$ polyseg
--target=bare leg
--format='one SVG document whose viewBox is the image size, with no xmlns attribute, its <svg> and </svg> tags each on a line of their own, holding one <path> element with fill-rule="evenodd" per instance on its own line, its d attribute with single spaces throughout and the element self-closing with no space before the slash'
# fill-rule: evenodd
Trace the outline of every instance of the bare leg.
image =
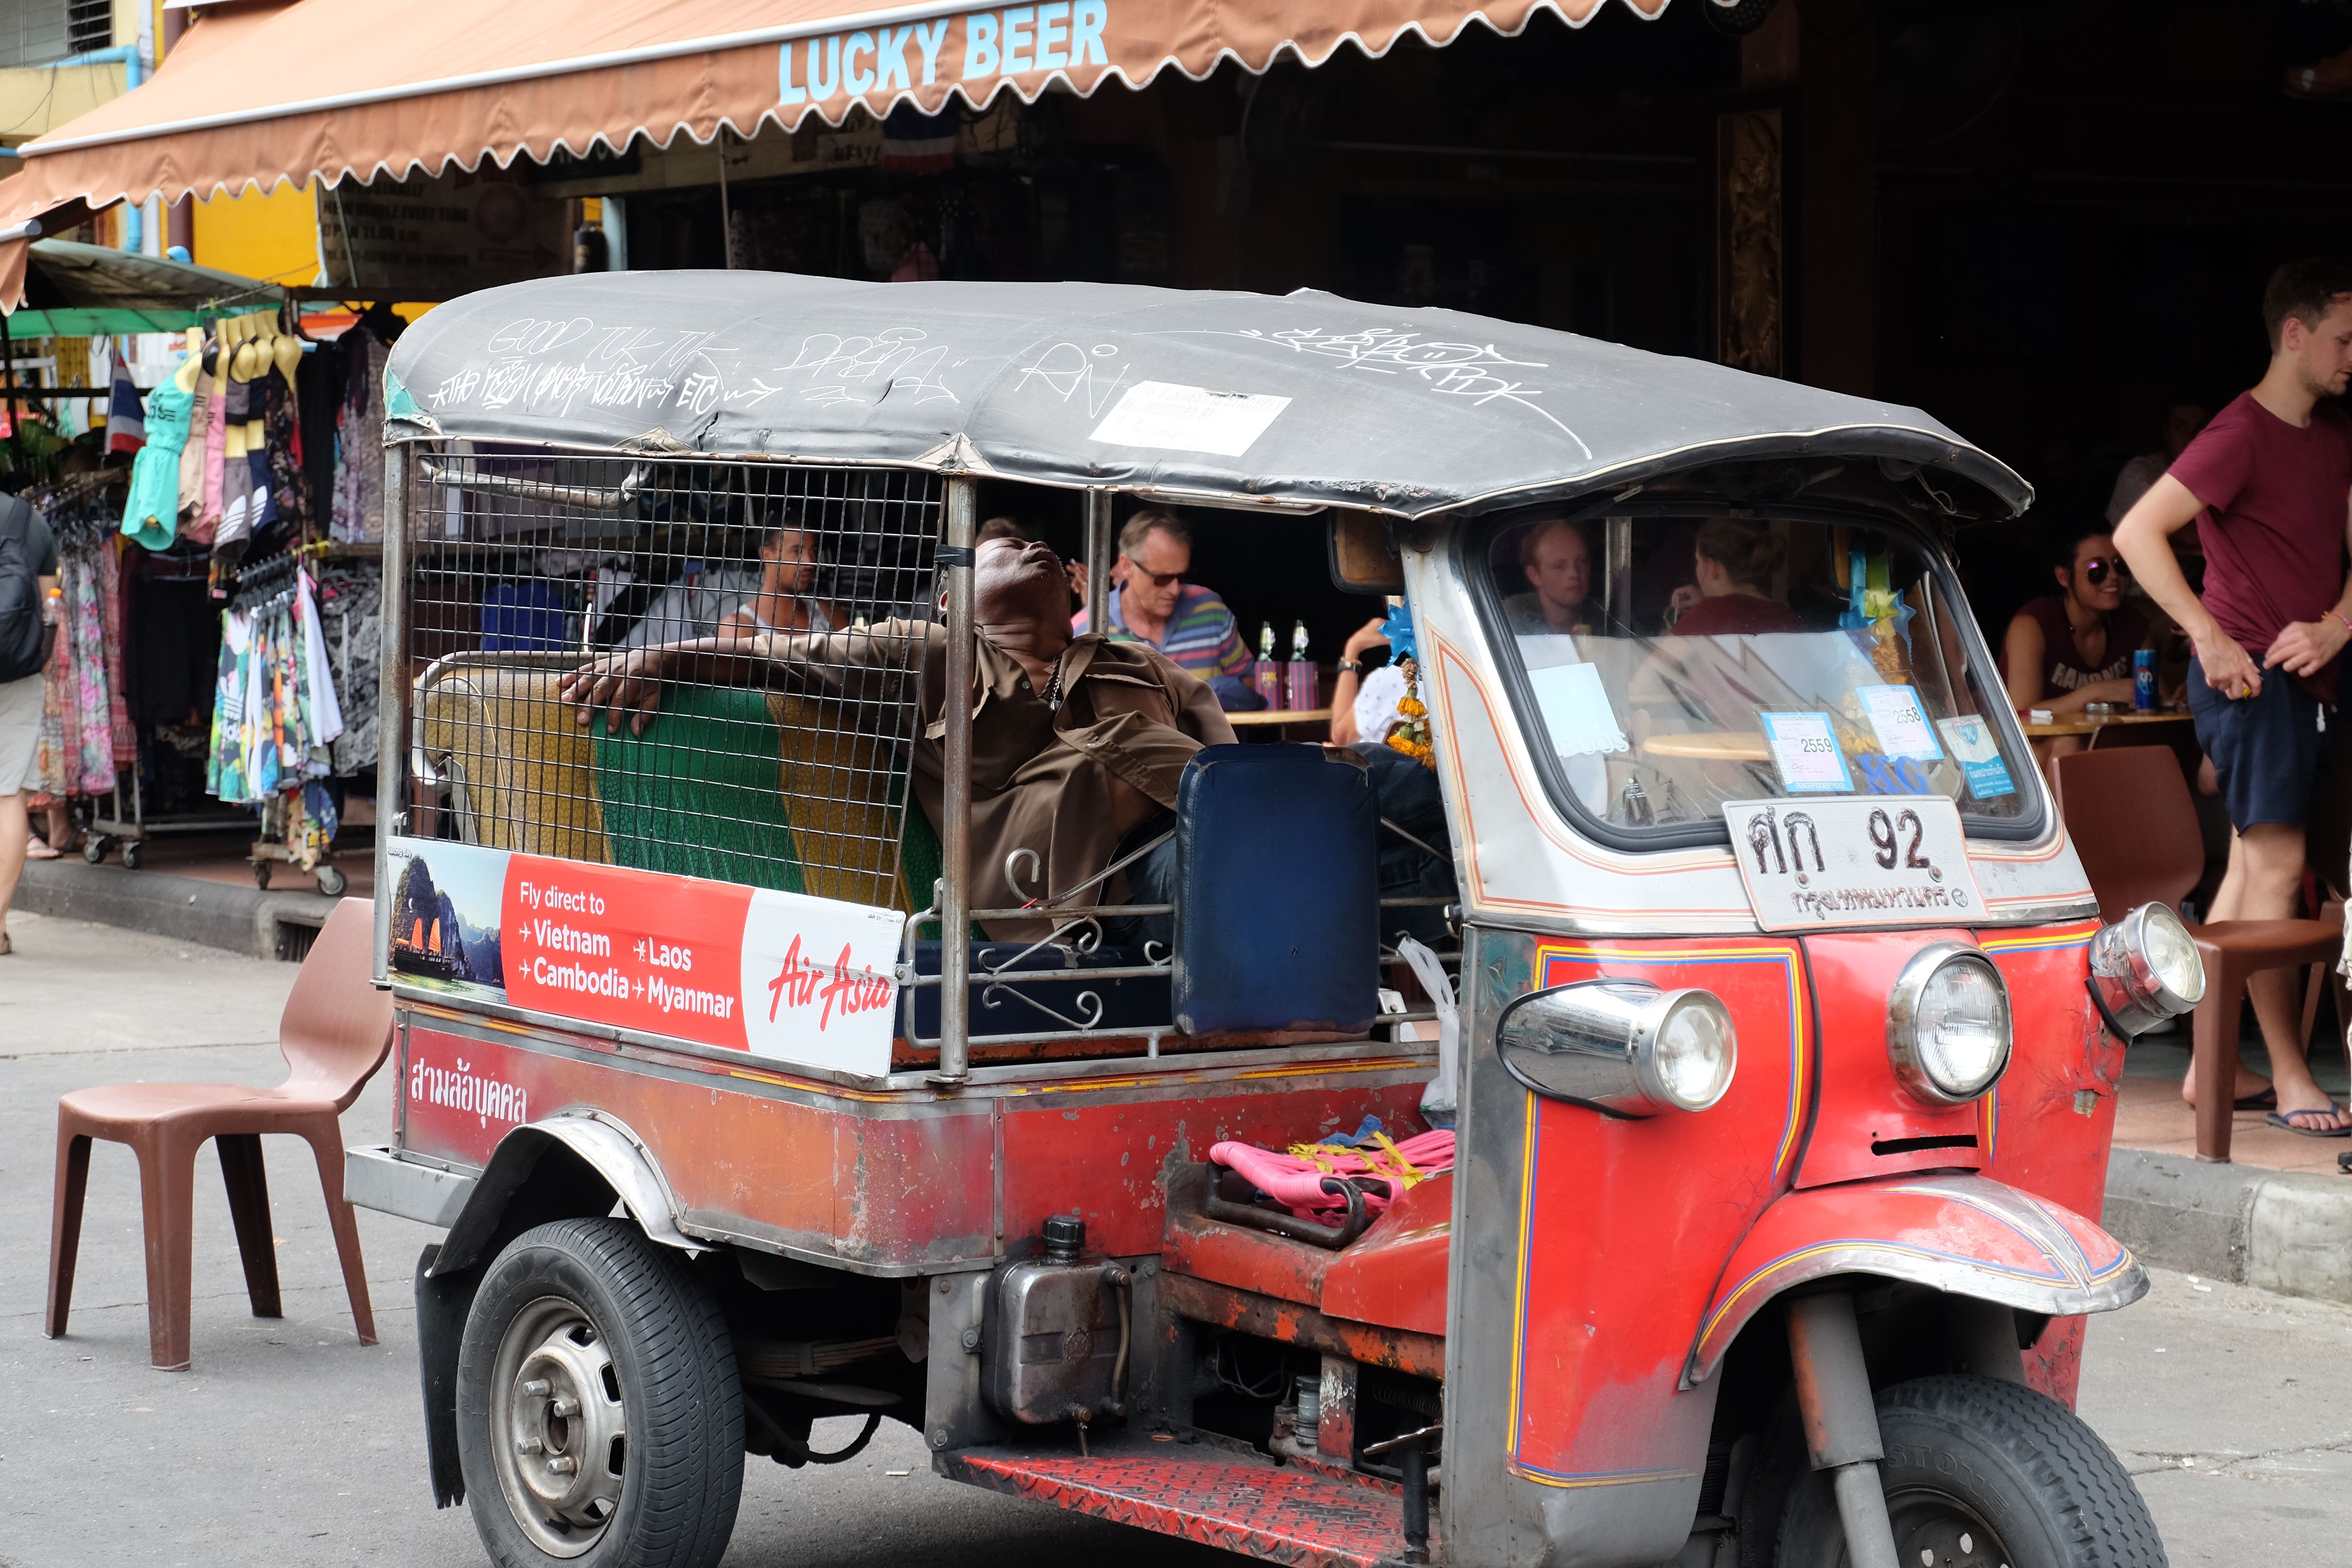
<svg viewBox="0 0 2352 1568">
<path fill-rule="evenodd" d="M 0 796 L 0 951 L 5 951 L 6 916 L 25 863 L 29 827 L 26 799 L 21 791 Z"/>
<path fill-rule="evenodd" d="M 2293 918 L 2305 859 L 2305 834 L 2299 825 L 2259 824 L 2232 837 L 2230 868 L 2213 902 L 2213 920 L 2282 920 Z M 2248 990 L 2270 1057 L 2280 1112 L 2328 1110 L 2335 1102 L 2314 1080 L 2306 1058 L 2292 969 L 2265 971 L 2248 979 Z M 2352 1114 L 2303 1118 L 2305 1125 L 2315 1128 L 2352 1126 Z M 2241 1068 L 2239 1095 L 2244 1095 L 2251 1076 Z M 2184 1084 L 2184 1098 L 2194 1099 Z"/>
</svg>

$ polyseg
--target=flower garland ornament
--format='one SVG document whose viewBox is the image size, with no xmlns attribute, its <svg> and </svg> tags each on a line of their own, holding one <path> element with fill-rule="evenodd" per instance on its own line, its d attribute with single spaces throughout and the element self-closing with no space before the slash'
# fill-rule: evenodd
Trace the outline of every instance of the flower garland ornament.
<svg viewBox="0 0 2352 1568">
<path fill-rule="evenodd" d="M 1382 628 L 1396 666 L 1403 679 L 1406 689 L 1396 707 L 1401 721 L 1391 729 L 1384 742 L 1391 749 L 1419 761 L 1425 767 L 1434 769 L 1434 751 L 1429 721 L 1429 710 L 1419 696 L 1419 665 L 1413 625 L 1409 608 L 1401 602 L 1392 605 Z"/>
</svg>

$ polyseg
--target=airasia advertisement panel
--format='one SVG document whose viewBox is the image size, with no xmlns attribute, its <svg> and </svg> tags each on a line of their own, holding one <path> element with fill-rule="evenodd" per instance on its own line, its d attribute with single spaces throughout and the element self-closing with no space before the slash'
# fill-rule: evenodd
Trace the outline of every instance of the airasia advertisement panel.
<svg viewBox="0 0 2352 1568">
<path fill-rule="evenodd" d="M 1526 1093 L 1520 1109 L 1526 1123 L 1514 1261 L 1517 1352 L 1510 1378 L 1507 1462 L 1513 1473 L 1545 1486 L 1575 1488 L 1691 1474 L 1704 1454 L 1712 1402 L 1677 1393 L 1692 1327 L 1704 1309 L 1716 1266 L 1788 1179 L 1797 1162 L 1811 1074 L 1811 1007 L 1802 964 L 1793 941 L 1767 939 L 1710 942 L 1538 942 L 1533 963 L 1537 989 L 1603 976 L 1643 979 L 1664 989 L 1704 988 L 1722 999 L 1736 1024 L 1738 1066 L 1726 1098 L 1705 1112 L 1667 1111 L 1643 1120 L 1613 1119 L 1580 1105 Z"/>
<path fill-rule="evenodd" d="M 792 1064 L 879 1077 L 888 1071 L 898 992 L 894 977 L 903 921 L 898 912 L 785 891 L 438 840 L 396 837 L 386 850 L 393 904 L 386 969 L 401 985 L 688 1041 Z"/>
</svg>

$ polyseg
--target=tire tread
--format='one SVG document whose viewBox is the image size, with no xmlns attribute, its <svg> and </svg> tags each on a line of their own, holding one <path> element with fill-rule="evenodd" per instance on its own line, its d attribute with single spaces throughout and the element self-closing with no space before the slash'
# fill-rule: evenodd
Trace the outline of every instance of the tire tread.
<svg viewBox="0 0 2352 1568">
<path fill-rule="evenodd" d="M 1974 1375 L 1939 1374 L 1895 1384 L 1881 1392 L 1877 1402 L 1883 1426 L 1889 1413 L 1906 1412 L 1966 1431 L 1973 1441 L 2001 1454 L 2042 1497 L 2050 1516 L 2060 1524 L 2067 1568 L 2168 1568 L 2168 1557 L 2144 1497 L 2115 1453 L 2079 1415 L 2059 1402 L 2024 1385 Z"/>
</svg>

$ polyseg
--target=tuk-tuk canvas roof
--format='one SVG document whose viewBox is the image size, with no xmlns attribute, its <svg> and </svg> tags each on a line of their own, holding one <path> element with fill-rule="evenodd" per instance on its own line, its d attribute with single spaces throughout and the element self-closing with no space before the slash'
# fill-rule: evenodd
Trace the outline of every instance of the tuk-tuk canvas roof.
<svg viewBox="0 0 2352 1568">
<path fill-rule="evenodd" d="M 2017 474 L 1919 411 L 1559 332 L 1444 310 L 1385 308 L 1307 290 L 1280 297 L 1089 284 L 877 283 L 739 271 L 582 275 L 488 289 L 439 307 L 404 334 L 389 363 L 388 438 L 447 437 L 580 448 L 903 464 L 1073 486 L 1103 485 L 1427 514 L 1486 499 L 1568 492 L 1722 458 L 1819 452 L 1908 460 L 1969 479 L 2012 510 L 2032 494 Z"/>
</svg>

